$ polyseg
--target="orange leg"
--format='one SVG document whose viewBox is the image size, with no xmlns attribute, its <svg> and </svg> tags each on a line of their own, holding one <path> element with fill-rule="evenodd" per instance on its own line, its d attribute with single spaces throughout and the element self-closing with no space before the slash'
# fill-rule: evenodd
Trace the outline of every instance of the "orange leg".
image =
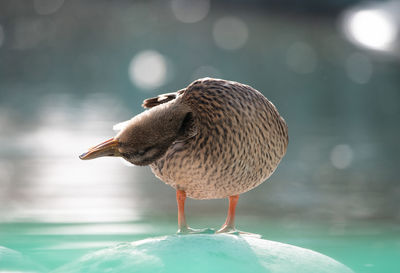
<svg viewBox="0 0 400 273">
<path fill-rule="evenodd" d="M 177 190 L 176 192 L 176 196 L 178 208 L 178 233 L 183 233 L 187 231 L 188 229 L 188 227 L 186 221 L 184 209 L 186 197 L 186 195 L 185 191 L 181 190 Z"/>
<path fill-rule="evenodd" d="M 225 223 L 217 233 L 230 232 L 236 231 L 234 221 L 235 223 L 235 211 L 236 207 L 239 197 L 239 195 L 229 196 L 229 208 L 227 217 Z"/>
<path fill-rule="evenodd" d="M 212 229 L 208 228 L 202 229 L 193 229 L 188 226 L 186 221 L 184 208 L 185 206 L 186 195 L 185 191 L 181 190 L 177 190 L 176 192 L 176 196 L 178 208 L 178 234 L 209 234 L 214 233 L 216 232 Z"/>
</svg>

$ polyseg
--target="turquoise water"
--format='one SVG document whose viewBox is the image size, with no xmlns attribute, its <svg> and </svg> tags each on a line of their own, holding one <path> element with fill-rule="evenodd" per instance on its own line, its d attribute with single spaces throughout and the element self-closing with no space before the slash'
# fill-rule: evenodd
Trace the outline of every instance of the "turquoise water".
<svg viewBox="0 0 400 273">
<path fill-rule="evenodd" d="M 264 220 L 238 215 L 239 227 L 240 229 L 261 234 L 264 238 L 310 249 L 329 256 L 346 265 L 356 272 L 363 273 L 398 273 L 400 256 L 400 226 L 380 223 L 375 224 L 367 223 L 326 225 L 322 223 L 318 225 L 307 222 L 289 223 L 276 219 Z M 123 242 L 129 242 L 151 237 L 172 234 L 176 231 L 175 219 L 164 216 L 138 221 L 105 223 L 76 224 L 25 223 L 0 223 L 0 245 L 18 251 L 44 267 L 49 271 L 74 260 L 87 253 Z M 193 227 L 217 227 L 220 219 L 213 217 L 193 219 Z"/>
</svg>

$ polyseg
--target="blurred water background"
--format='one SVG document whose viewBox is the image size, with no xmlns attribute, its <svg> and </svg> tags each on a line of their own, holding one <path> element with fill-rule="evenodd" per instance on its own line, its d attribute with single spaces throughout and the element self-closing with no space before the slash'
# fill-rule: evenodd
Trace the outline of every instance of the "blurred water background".
<svg viewBox="0 0 400 273">
<path fill-rule="evenodd" d="M 140 106 L 145 98 L 181 89 L 197 78 L 208 76 L 233 80 L 248 84 L 259 90 L 275 104 L 289 125 L 290 143 L 287 155 L 269 181 L 241 197 L 238 207 L 237 224 L 239 229 L 262 234 L 265 238 L 313 249 L 335 258 L 357 272 L 400 273 L 400 187 L 398 174 L 400 147 L 400 1 L 365 2 L 356 0 L 331 1 L 253 0 L 218 1 L 200 0 L 143 1 L 8 0 L 0 2 L 0 245 L 19 251 L 51 270 L 90 251 L 120 242 L 173 233 L 176 229 L 175 191 L 156 179 L 148 167 L 132 167 L 113 157 L 85 162 L 79 160 L 78 155 L 89 147 L 113 136 L 112 125 L 143 111 Z M 189 201 L 187 205 L 188 222 L 194 227 L 218 227 L 224 222 L 227 200 Z"/>
</svg>

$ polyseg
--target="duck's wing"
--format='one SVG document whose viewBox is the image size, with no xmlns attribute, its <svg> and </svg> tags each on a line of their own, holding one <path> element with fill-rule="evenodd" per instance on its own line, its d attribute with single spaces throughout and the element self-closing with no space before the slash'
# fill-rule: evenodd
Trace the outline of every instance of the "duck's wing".
<svg viewBox="0 0 400 273">
<path fill-rule="evenodd" d="M 184 93 L 185 89 L 182 89 L 176 92 L 163 94 L 156 97 L 151 98 L 144 100 L 142 106 L 145 108 L 151 108 L 170 101 L 176 99 L 176 98 Z"/>
</svg>

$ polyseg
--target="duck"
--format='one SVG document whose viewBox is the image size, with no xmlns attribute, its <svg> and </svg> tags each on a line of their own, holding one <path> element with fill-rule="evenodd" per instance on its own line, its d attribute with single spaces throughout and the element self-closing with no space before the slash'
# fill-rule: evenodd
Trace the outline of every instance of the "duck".
<svg viewBox="0 0 400 273">
<path fill-rule="evenodd" d="M 114 137 L 91 148 L 80 156 L 83 161 L 106 156 L 121 157 L 132 164 L 140 166 L 149 166 L 156 177 L 176 190 L 176 196 L 178 211 L 178 233 L 183 234 L 208 232 L 204 230 L 190 228 L 185 218 L 185 202 L 187 197 L 194 199 L 229 199 L 229 207 L 226 221 L 216 233 L 235 233 L 235 211 L 240 195 L 258 186 L 271 176 L 286 153 L 289 140 L 288 133 L 288 126 L 275 107 L 262 93 L 248 85 L 233 81 L 210 78 L 203 78 L 194 81 L 185 88 L 175 92 L 164 94 L 144 100 L 142 105 L 146 110 L 129 120 L 117 125 L 120 130 Z"/>
</svg>

